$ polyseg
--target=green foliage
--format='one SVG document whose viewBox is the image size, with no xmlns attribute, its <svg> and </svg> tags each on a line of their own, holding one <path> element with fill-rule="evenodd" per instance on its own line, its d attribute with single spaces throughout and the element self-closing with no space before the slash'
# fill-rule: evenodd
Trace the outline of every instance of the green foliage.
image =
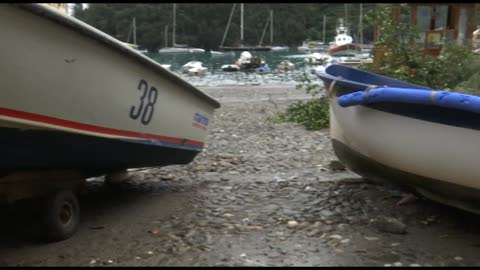
<svg viewBox="0 0 480 270">
<path fill-rule="evenodd" d="M 257 45 L 260 40 L 266 22 L 269 17 L 270 9 L 274 14 L 273 40 L 274 44 L 297 46 L 305 39 L 319 40 L 323 39 L 323 15 L 327 18 L 325 35 L 327 40 L 333 40 L 338 17 L 345 17 L 344 4 L 326 3 L 259 3 L 245 3 L 244 8 L 244 41 L 246 45 Z M 113 4 L 90 3 L 88 9 L 82 10 L 79 3 L 74 8 L 74 16 L 83 21 L 123 41 L 127 41 L 133 17 L 135 16 L 137 29 L 137 42 L 140 47 L 155 51 L 165 45 L 165 28 L 168 24 L 168 42 L 171 47 L 172 37 L 173 6 L 171 3 Z M 179 3 L 176 9 L 176 43 L 207 49 L 217 49 L 221 42 L 233 3 Z M 240 41 L 240 8 L 237 4 L 224 45 L 238 45 Z M 348 20 L 351 33 L 356 34 L 358 30 L 358 8 L 354 8 L 356 4 L 349 4 Z M 373 40 L 372 29 L 364 28 L 364 40 Z M 269 45 L 270 27 L 268 27 L 264 40 L 264 45 Z M 374 8 L 373 4 L 363 4 L 364 11 Z"/>
<path fill-rule="evenodd" d="M 476 70 L 471 68 L 473 58 L 473 54 L 470 48 L 452 43 L 446 43 L 443 47 L 439 57 L 418 53 L 419 48 L 411 45 L 418 36 L 419 32 L 415 27 L 410 25 L 407 21 L 403 20 L 395 24 L 393 20 L 393 12 L 398 11 L 401 17 L 408 17 L 409 7 L 405 4 L 385 4 L 380 6 L 374 11 L 369 12 L 366 16 L 366 20 L 368 24 L 376 26 L 379 32 L 378 39 L 375 44 L 375 49 L 383 50 L 383 56 L 376 68 L 371 64 L 365 65 L 361 65 L 360 68 L 374 72 L 383 75 L 403 80 L 437 89 L 449 90 L 455 88 L 455 86 L 468 79 Z"/>
<path fill-rule="evenodd" d="M 317 83 L 313 81 L 305 74 L 300 78 L 300 82 L 296 87 L 297 89 L 305 91 L 313 96 L 313 99 L 306 101 L 299 101 L 290 105 L 285 112 L 277 114 L 273 121 L 278 123 L 291 122 L 302 124 L 308 130 L 318 130 L 329 127 L 329 105 L 328 98 L 324 96 L 319 97 L 322 87 Z"/>
<path fill-rule="evenodd" d="M 472 65 L 468 66 L 465 72 L 468 74 L 472 74 L 467 80 L 457 85 L 453 90 L 458 92 L 462 92 L 470 94 L 480 95 L 480 55 L 474 55 L 472 63 Z"/>
<path fill-rule="evenodd" d="M 328 98 L 324 96 L 314 99 L 307 101 L 299 101 L 291 105 L 287 108 L 286 112 L 280 114 L 273 120 L 278 123 L 283 122 L 293 122 L 298 123 L 304 125 L 307 130 L 319 130 L 323 128 L 327 128 L 329 125 L 329 109 Z"/>
</svg>

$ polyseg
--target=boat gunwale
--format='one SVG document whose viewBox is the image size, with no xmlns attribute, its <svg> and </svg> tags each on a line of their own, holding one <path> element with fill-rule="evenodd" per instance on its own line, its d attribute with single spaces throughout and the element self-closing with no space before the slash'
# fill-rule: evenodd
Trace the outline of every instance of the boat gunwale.
<svg viewBox="0 0 480 270">
<path fill-rule="evenodd" d="M 160 63 L 158 63 L 138 52 L 128 47 L 118 40 L 96 28 L 76 18 L 67 16 L 51 8 L 38 3 L 30 4 L 23 3 L 19 4 L 15 3 L 10 5 L 27 11 L 58 23 L 75 31 L 85 36 L 89 37 L 118 51 L 153 69 L 161 75 L 173 81 L 181 86 L 186 90 L 188 89 L 194 94 L 202 98 L 211 104 L 216 109 L 221 107 L 220 103 L 210 96 L 176 75 L 162 67 Z"/>
<path fill-rule="evenodd" d="M 404 84 L 408 85 L 413 88 L 420 90 L 435 90 L 430 88 L 423 86 L 418 85 L 403 81 L 393 78 L 377 74 L 363 70 L 343 65 L 336 64 L 332 64 L 327 67 L 324 71 L 317 71 L 316 75 L 323 81 L 329 81 L 330 84 L 333 80 L 337 84 L 345 86 L 354 88 L 359 87 L 358 91 L 369 89 L 373 87 L 401 87 L 394 85 L 379 85 L 369 84 L 357 81 L 338 75 L 332 75 L 332 70 L 335 70 L 337 66 L 344 67 L 353 70 L 358 73 L 365 75 L 373 76 L 391 83 L 397 84 Z"/>
</svg>

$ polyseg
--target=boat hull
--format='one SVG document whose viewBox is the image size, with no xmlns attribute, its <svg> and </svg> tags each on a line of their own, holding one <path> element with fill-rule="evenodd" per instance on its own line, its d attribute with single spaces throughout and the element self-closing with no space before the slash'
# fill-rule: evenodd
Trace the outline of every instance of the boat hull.
<svg viewBox="0 0 480 270">
<path fill-rule="evenodd" d="M 480 183 L 478 179 L 480 168 L 477 161 L 479 157 L 480 128 L 476 123 L 480 117 L 475 113 L 418 104 L 408 104 L 389 102 L 347 107 L 341 107 L 338 103 L 338 97 L 350 93 L 365 89 L 370 85 L 355 81 L 356 77 L 363 78 L 364 82 L 370 81 L 366 77 L 375 75 L 363 73 L 352 68 L 338 67 L 333 68 L 334 77 L 328 67 L 325 75 L 318 74 L 324 80 L 326 89 L 330 89 L 330 134 L 334 150 L 339 159 L 347 165 L 352 171 L 371 179 L 396 183 L 414 190 L 433 200 L 469 211 L 479 213 L 480 193 Z M 370 78 L 377 85 L 386 85 L 393 87 L 421 88 L 413 85 L 379 76 Z M 342 74 L 343 79 L 337 78 Z"/>
<path fill-rule="evenodd" d="M 8 161 L 2 160 L 1 170 L 6 171 L 21 169 L 55 169 L 60 166 L 73 166 L 73 159 L 84 167 L 89 164 L 96 168 L 100 166 L 126 167 L 159 166 L 177 163 L 185 164 L 202 150 L 214 109 L 219 107 L 218 102 L 151 60 L 104 33 L 75 19 L 60 15 L 39 5 L 1 5 L 0 10 L 0 29 L 5 41 L 0 44 L 2 59 L 0 63 L 0 129 L 9 130 L 8 134 L 26 134 L 29 143 L 23 144 L 13 137 L 2 140 L 1 147 L 10 149 Z M 73 145 L 78 141 L 82 146 L 101 149 L 120 148 L 110 153 L 104 150 L 102 157 L 104 161 L 93 164 L 90 160 L 95 160 L 87 150 L 72 146 L 68 148 L 63 139 L 48 141 L 47 134 L 56 138 L 61 134 Z M 45 153 L 36 151 L 59 148 L 63 147 L 72 151 L 58 151 L 59 154 L 51 155 L 46 164 L 40 157 Z M 135 157 L 135 151 L 146 151 L 145 158 Z M 38 159 L 38 163 L 28 161 L 25 152 Z M 122 160 L 119 164 L 112 160 Z M 23 148 L 30 145 L 31 149 Z"/>
<path fill-rule="evenodd" d="M 248 46 L 232 47 L 227 46 L 223 47 L 219 47 L 219 50 L 226 51 L 271 51 L 272 49 L 271 47 L 265 46 Z"/>
<path fill-rule="evenodd" d="M 126 168 L 164 166 L 174 164 L 189 164 L 199 152 L 200 148 L 164 143 L 148 142 L 137 140 L 115 140 L 104 138 L 73 133 L 69 133 L 52 130 L 24 130 L 12 128 L 0 128 L 0 141 L 9 143 L 2 145 L 2 154 L 8 159 L 3 159 L 0 165 L 0 172 L 5 173 L 30 170 L 70 170 L 82 172 L 86 175 L 99 175 Z"/>
<path fill-rule="evenodd" d="M 356 52 L 358 53 L 362 51 L 362 47 L 359 45 L 351 43 L 342 45 L 338 46 L 334 46 L 334 47 L 328 49 L 328 53 L 333 56 L 334 56 L 346 53 L 347 52 L 349 53 Z"/>
</svg>

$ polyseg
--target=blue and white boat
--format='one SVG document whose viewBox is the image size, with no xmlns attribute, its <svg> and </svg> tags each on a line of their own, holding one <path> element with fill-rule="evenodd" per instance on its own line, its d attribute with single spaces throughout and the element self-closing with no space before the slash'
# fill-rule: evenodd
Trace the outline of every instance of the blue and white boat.
<svg viewBox="0 0 480 270">
<path fill-rule="evenodd" d="M 391 181 L 404 186 L 433 200 L 480 214 L 480 167 L 477 162 L 480 157 L 480 97 L 472 95 L 436 90 L 367 72 L 343 65 L 331 65 L 323 72 L 318 72 L 317 76 L 323 80 L 330 102 L 330 135 L 334 150 L 339 159 L 351 170 L 372 180 Z"/>
</svg>

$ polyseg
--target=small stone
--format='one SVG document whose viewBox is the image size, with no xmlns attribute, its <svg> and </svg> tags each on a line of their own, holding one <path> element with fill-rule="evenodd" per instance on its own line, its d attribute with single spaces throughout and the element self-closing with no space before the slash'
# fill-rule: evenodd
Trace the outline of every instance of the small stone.
<svg viewBox="0 0 480 270">
<path fill-rule="evenodd" d="M 175 180 L 175 176 L 173 175 L 167 175 L 165 176 L 161 176 L 162 180 L 168 180 L 166 181 L 171 180 Z"/>
<path fill-rule="evenodd" d="M 278 231 L 276 233 L 275 231 L 273 235 L 276 236 L 280 236 L 278 237 L 284 236 L 284 232 Z"/>
<path fill-rule="evenodd" d="M 422 265 L 414 263 L 409 265 L 411 267 L 419 267 Z"/>
<path fill-rule="evenodd" d="M 350 241 L 350 239 L 344 239 L 339 242 L 346 244 L 345 243 L 351 242 Z"/>
<path fill-rule="evenodd" d="M 400 221 L 394 218 L 384 217 L 382 216 L 372 221 L 372 225 L 378 229 L 378 230 L 395 234 L 405 234 L 406 232 L 406 225 Z"/>
<path fill-rule="evenodd" d="M 318 235 L 321 231 L 322 230 L 316 229 L 313 230 L 307 233 L 307 236 L 311 237 L 314 236 Z"/>
<path fill-rule="evenodd" d="M 343 238 L 341 235 L 336 234 L 334 235 L 330 235 L 329 238 L 335 239 L 339 240 Z"/>
<path fill-rule="evenodd" d="M 293 228 L 297 226 L 298 226 L 298 222 L 293 220 L 289 221 L 288 220 L 287 227 L 289 228 Z"/>
<path fill-rule="evenodd" d="M 371 237 L 365 236 L 364 239 L 366 239 L 368 241 L 376 241 L 380 239 L 376 237 Z"/>
<path fill-rule="evenodd" d="M 142 258 L 138 256 L 136 256 L 136 257 L 134 258 L 138 260 Z"/>
<path fill-rule="evenodd" d="M 223 213 L 223 217 L 228 218 L 234 217 L 235 215 L 229 213 L 225 213 L 224 215 Z"/>
<path fill-rule="evenodd" d="M 400 262 L 395 262 L 394 261 L 393 266 L 397 267 L 401 267 L 403 264 Z"/>
<path fill-rule="evenodd" d="M 113 262 L 113 260 L 108 260 L 107 263 L 112 264 Z"/>
<path fill-rule="evenodd" d="M 458 256 L 454 257 L 454 260 L 457 261 L 461 261 L 464 259 L 462 257 Z"/>
<path fill-rule="evenodd" d="M 395 247 L 400 245 L 400 243 L 391 243 L 391 245 L 389 246 Z"/>
<path fill-rule="evenodd" d="M 154 253 L 152 251 L 148 251 L 147 254 L 152 255 Z"/>
<path fill-rule="evenodd" d="M 244 253 L 239 256 L 243 258 L 248 256 Z"/>
<path fill-rule="evenodd" d="M 384 267 L 391 267 L 393 265 L 391 264 L 384 264 Z"/>
<path fill-rule="evenodd" d="M 333 216 L 334 214 L 335 216 L 335 213 L 331 211 L 327 210 L 323 210 L 320 212 L 320 216 L 321 215 L 328 218 L 329 217 Z M 326 223 L 329 224 L 328 221 L 330 220 L 327 220 Z"/>
<path fill-rule="evenodd" d="M 308 222 L 303 222 L 299 224 L 298 227 L 300 229 L 302 229 L 308 226 L 309 225 L 311 224 Z"/>
<path fill-rule="evenodd" d="M 321 222 L 317 221 L 315 223 L 310 226 L 313 228 L 317 228 L 321 226 Z"/>
<path fill-rule="evenodd" d="M 148 230 L 147 232 L 154 235 L 158 235 L 160 232 L 160 230 L 158 229 L 151 229 L 153 230 Z"/>
</svg>

